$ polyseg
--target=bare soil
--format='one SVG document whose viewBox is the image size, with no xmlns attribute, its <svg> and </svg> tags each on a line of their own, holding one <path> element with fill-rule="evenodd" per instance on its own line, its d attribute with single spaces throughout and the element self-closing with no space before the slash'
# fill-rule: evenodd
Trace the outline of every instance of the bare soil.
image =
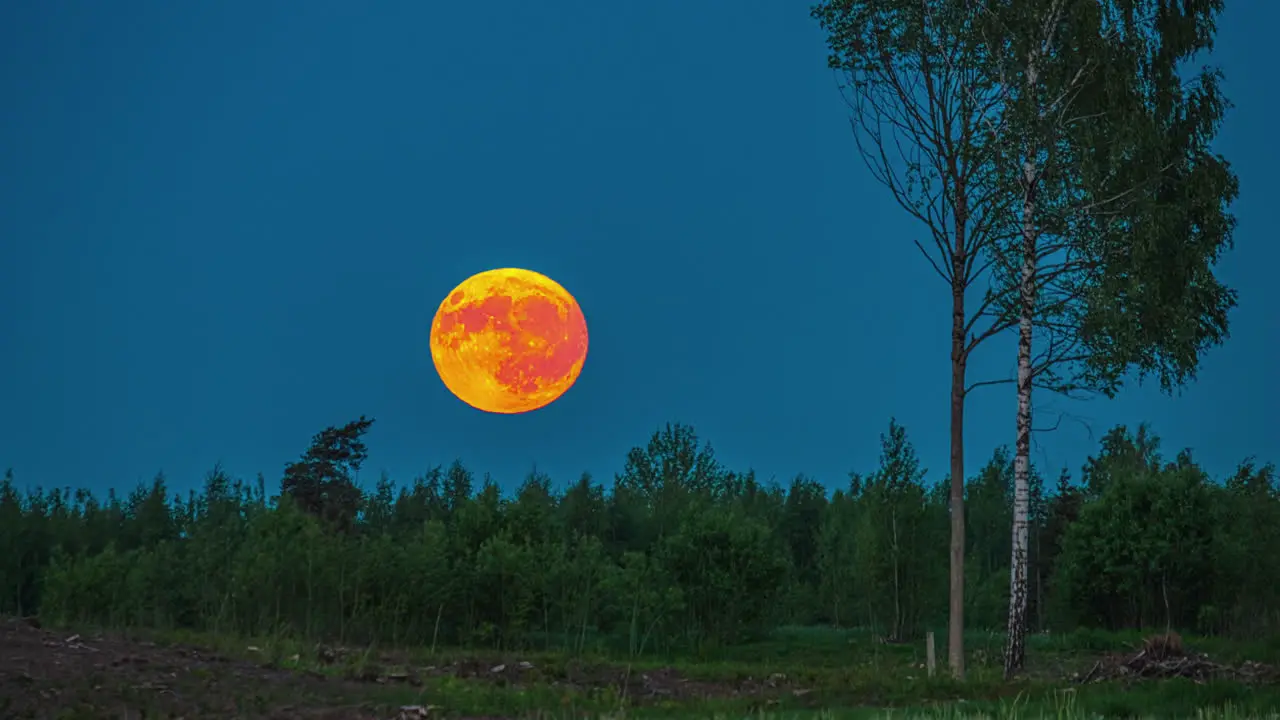
<svg viewBox="0 0 1280 720">
<path fill-rule="evenodd" d="M 425 666 L 406 666 L 404 658 L 389 654 L 352 663 L 356 651 L 319 646 L 315 658 L 304 659 L 316 669 L 290 670 L 189 646 L 163 646 L 113 633 L 82 635 L 40 628 L 37 620 L 0 619 L 0 718 L 119 718 L 126 720 L 146 718 L 253 718 L 329 720 L 410 720 L 435 716 L 470 717 L 427 703 L 404 707 L 384 702 L 388 689 L 402 685 L 430 699 L 432 683 L 451 677 L 493 687 L 549 686 L 589 694 L 606 688 L 630 704 L 710 698 L 754 698 L 764 705 L 781 696 L 803 697 L 808 691 L 791 685 L 783 675 L 714 682 L 692 679 L 671 668 L 641 671 L 613 665 L 569 663 L 550 672 L 514 657 L 462 658 Z"/>
<path fill-rule="evenodd" d="M 40 629 L 27 620 L 7 619 L 0 622 L 0 717 L 9 718 L 215 718 L 303 718 L 339 720 L 384 718 L 360 707 L 344 707 L 333 703 L 343 681 L 309 674 L 275 670 L 189 647 L 159 647 L 154 644 L 105 635 L 86 637 Z"/>
</svg>

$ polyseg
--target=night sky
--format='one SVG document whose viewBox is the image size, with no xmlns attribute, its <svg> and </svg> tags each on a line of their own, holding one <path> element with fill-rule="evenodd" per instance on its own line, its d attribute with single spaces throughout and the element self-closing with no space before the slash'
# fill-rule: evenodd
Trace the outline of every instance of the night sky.
<svg viewBox="0 0 1280 720">
<path fill-rule="evenodd" d="M 247 480 L 262 472 L 273 485 L 317 430 L 365 415 L 376 418 L 361 481 L 370 485 L 384 469 L 398 482 L 455 458 L 511 489 L 535 465 L 562 484 L 587 471 L 608 483 L 627 453 L 668 420 L 692 424 L 728 466 L 785 481 L 801 471 L 833 487 L 876 465 L 879 435 L 893 416 L 905 425 L 934 481 L 944 476 L 947 456 L 948 291 L 910 241 L 924 232 L 869 175 L 856 154 L 847 116 L 807 2 L 648 0 L 644 2 L 174 2 L 41 0 L 0 5 L 0 469 L 12 466 L 19 485 L 129 489 L 162 471 L 179 490 L 196 486 L 215 462 Z M 1064 464 L 1074 472 L 1112 424 L 1150 420 L 1169 454 L 1186 445 L 1217 476 L 1250 455 L 1280 462 L 1276 349 L 1280 336 L 1280 249 L 1273 223 L 1280 152 L 1275 141 L 1276 81 L 1257 58 L 1270 56 L 1280 4 L 1235 2 L 1222 19 L 1217 56 L 1234 106 L 1217 144 L 1240 175 L 1236 245 L 1219 272 L 1241 294 L 1228 344 L 1205 357 L 1198 382 L 1170 400 L 1153 387 L 1127 390 L 1118 400 L 1071 403 L 1038 394 L 1037 423 L 1062 429 L 1037 436 L 1034 459 L 1052 478 Z M 546 273 L 578 297 L 592 334 L 585 369 L 576 386 L 549 408 L 519 416 L 481 414 L 450 395 L 434 372 L 426 335 L 435 308 L 449 290 L 474 272 L 513 265 Z M 977 391 L 968 411 L 967 466 L 976 472 L 997 445 L 1013 442 L 1015 399 L 1009 385 Z M 971 381 L 1012 373 L 1013 336 L 989 343 L 972 364 Z"/>
</svg>

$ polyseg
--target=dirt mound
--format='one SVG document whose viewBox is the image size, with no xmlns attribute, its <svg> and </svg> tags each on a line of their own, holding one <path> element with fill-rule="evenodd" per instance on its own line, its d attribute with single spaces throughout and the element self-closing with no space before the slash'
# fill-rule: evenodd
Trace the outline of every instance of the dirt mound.
<svg viewBox="0 0 1280 720">
<path fill-rule="evenodd" d="M 1097 661 L 1091 669 L 1077 680 L 1080 684 L 1110 680 L 1135 679 L 1165 679 L 1179 677 L 1189 679 L 1198 683 L 1213 679 L 1230 679 L 1242 682 L 1280 682 L 1280 668 L 1250 661 L 1235 665 L 1214 662 L 1207 654 L 1190 651 L 1176 632 L 1148 636 L 1132 653 L 1110 654 Z"/>
</svg>

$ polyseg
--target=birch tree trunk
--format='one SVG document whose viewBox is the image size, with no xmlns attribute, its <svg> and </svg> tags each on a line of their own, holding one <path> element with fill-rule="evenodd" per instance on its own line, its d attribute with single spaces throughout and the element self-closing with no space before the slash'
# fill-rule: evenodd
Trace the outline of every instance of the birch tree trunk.
<svg viewBox="0 0 1280 720">
<path fill-rule="evenodd" d="M 1023 166 L 1024 196 L 1022 214 L 1022 262 L 1019 283 L 1019 333 L 1017 353 L 1017 400 L 1011 566 L 1009 608 L 1004 672 L 1007 679 L 1023 668 L 1025 656 L 1028 562 L 1028 549 L 1031 411 L 1033 369 L 1032 364 L 1033 316 L 1036 307 L 1037 231 L 1033 221 L 1036 205 L 1037 168 L 1033 161 L 1027 160 Z M 1029 82 L 1035 82 L 1034 67 L 1029 75 Z"/>
<path fill-rule="evenodd" d="M 1030 503 L 1030 446 L 1032 415 L 1033 364 L 1032 349 L 1038 297 L 1037 278 L 1038 243 L 1037 206 L 1040 171 L 1036 161 L 1039 142 L 1035 139 L 1022 146 L 1023 162 L 1020 183 L 1022 194 L 1020 245 L 1021 267 L 1017 290 L 1018 330 L 1016 387 L 1017 402 L 1014 471 L 1014 491 L 1009 602 L 1004 668 L 1004 676 L 1009 679 L 1024 667 L 1027 624 L 1028 564 L 1028 534 Z M 1028 52 L 1023 88 L 1028 98 L 1037 98 L 1041 54 L 1051 47 L 1054 27 L 1061 16 L 1062 2 L 1053 2 L 1046 19 L 1046 33 L 1040 50 Z"/>
</svg>

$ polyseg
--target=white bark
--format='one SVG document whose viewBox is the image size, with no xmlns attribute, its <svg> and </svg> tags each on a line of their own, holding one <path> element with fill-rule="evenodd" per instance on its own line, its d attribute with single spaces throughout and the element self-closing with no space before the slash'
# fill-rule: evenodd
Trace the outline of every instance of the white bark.
<svg viewBox="0 0 1280 720">
<path fill-rule="evenodd" d="M 1040 175 L 1035 159 L 1036 146 L 1023 148 L 1024 156 L 1021 184 L 1023 194 L 1021 213 L 1021 267 L 1018 290 L 1017 401 L 1014 471 L 1014 493 L 1011 554 L 1010 587 L 1004 673 L 1007 679 L 1022 669 L 1025 657 L 1027 602 L 1030 451 L 1033 376 L 1032 357 L 1033 335 L 1037 296 L 1038 229 L 1036 223 L 1037 197 Z M 1028 57 L 1024 88 L 1029 97 L 1034 97 L 1039 76 L 1038 57 L 1034 52 Z"/>
<path fill-rule="evenodd" d="M 1022 668 L 1025 656 L 1027 601 L 1030 450 L 1031 421 L 1033 315 L 1036 302 L 1036 251 L 1037 235 L 1034 222 L 1037 170 L 1034 162 L 1026 161 L 1023 172 L 1024 190 L 1022 239 L 1023 255 L 1019 287 L 1020 314 L 1017 359 L 1017 396 L 1016 441 L 1014 467 L 1014 498 L 1009 609 L 1005 658 L 1005 676 L 1011 676 Z"/>
</svg>

